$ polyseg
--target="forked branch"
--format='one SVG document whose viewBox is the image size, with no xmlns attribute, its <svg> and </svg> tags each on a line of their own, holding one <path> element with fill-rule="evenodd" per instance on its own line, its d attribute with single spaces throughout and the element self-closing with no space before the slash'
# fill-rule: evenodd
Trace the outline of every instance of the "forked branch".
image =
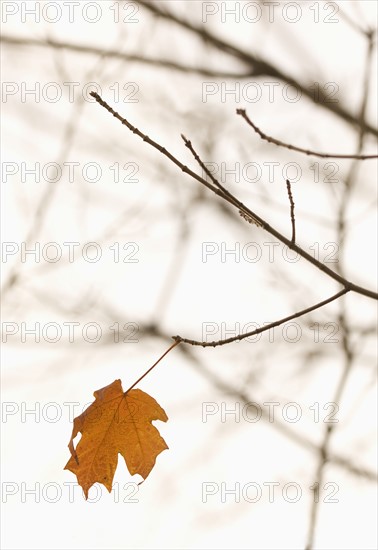
<svg viewBox="0 0 378 550">
<path fill-rule="evenodd" d="M 176 158 L 165 148 L 151 139 L 110 107 L 95 91 L 89 94 L 102 106 L 131 131 L 168 158 L 184 172 L 211 190 L 217 195 L 237 208 L 241 214 L 256 221 L 260 226 L 289 248 L 305 259 L 331 278 L 342 284 L 344 288 L 357 293 L 378 300 L 378 294 L 371 290 L 364 288 L 349 281 L 312 256 L 300 247 L 284 236 L 254 212 L 246 206 L 233 195 L 229 191 L 225 191 L 214 184 L 207 181 L 182 163 Z"/>
</svg>

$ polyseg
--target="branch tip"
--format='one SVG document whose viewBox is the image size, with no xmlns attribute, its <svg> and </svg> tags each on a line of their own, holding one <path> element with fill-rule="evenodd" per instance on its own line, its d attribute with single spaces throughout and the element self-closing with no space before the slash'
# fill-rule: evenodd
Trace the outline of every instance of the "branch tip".
<svg viewBox="0 0 378 550">
<path fill-rule="evenodd" d="M 261 139 L 280 147 L 281 147 L 311 156 L 323 158 L 328 158 L 351 159 L 361 160 L 374 159 L 378 158 L 378 155 L 365 155 L 343 154 L 324 153 L 302 148 L 282 141 L 268 135 L 258 128 L 248 116 L 245 109 L 237 109 L 237 114 L 241 115 L 247 123 L 259 135 Z"/>
<path fill-rule="evenodd" d="M 286 183 L 290 205 L 290 213 L 292 229 L 292 236 L 291 240 L 292 244 L 295 244 L 296 233 L 295 232 L 295 220 L 294 209 L 295 205 L 294 204 L 293 197 L 291 189 L 291 185 L 290 181 L 286 178 Z"/>
</svg>

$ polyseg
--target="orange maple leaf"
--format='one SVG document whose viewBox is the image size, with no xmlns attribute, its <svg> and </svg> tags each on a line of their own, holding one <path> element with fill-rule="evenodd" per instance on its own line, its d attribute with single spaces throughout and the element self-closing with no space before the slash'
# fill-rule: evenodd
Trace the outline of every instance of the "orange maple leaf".
<svg viewBox="0 0 378 550">
<path fill-rule="evenodd" d="M 79 416 L 74 419 L 73 432 L 68 446 L 71 452 L 71 457 L 64 468 L 74 473 L 87 498 L 90 487 L 97 482 L 101 483 L 111 492 L 114 475 L 118 461 L 118 452 L 124 457 L 128 469 L 131 475 L 140 474 L 145 480 L 155 464 L 157 456 L 168 447 L 156 428 L 151 424 L 152 420 L 160 420 L 166 422 L 168 418 L 165 412 L 156 401 L 148 394 L 138 389 L 123 392 L 121 381 L 117 379 L 111 384 L 94 392 L 95 401 Z M 80 431 L 82 436 L 75 450 L 73 441 Z"/>
</svg>

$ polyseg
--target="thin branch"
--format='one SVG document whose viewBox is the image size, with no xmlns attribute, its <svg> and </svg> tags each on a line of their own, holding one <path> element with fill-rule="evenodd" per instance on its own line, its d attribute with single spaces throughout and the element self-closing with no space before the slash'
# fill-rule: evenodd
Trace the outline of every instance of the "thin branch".
<svg viewBox="0 0 378 550">
<path fill-rule="evenodd" d="M 177 342 L 187 343 L 195 346 L 210 347 L 215 347 L 231 343 L 236 341 L 240 341 L 244 339 L 264 332 L 287 322 L 291 320 L 302 316 L 314 310 L 322 307 L 346 294 L 350 290 L 345 288 L 343 290 L 325 300 L 305 309 L 291 315 L 249 332 L 225 339 L 222 340 L 209 342 L 199 341 L 183 338 L 179 335 L 171 337 Z"/>
<path fill-rule="evenodd" d="M 342 331 L 342 338 L 341 343 L 344 360 L 344 365 L 335 390 L 333 402 L 340 403 L 345 393 L 346 386 L 351 374 L 355 357 L 355 353 L 350 342 L 350 327 L 345 307 L 345 303 L 341 303 L 341 311 L 339 315 L 339 325 Z M 355 173 L 358 165 L 358 161 L 354 160 L 350 167 L 347 178 L 346 178 L 338 214 L 338 224 L 337 224 L 340 243 L 343 243 L 345 236 L 344 230 L 346 213 L 348 208 L 348 200 L 350 200 L 353 187 Z M 325 475 L 325 471 L 329 458 L 332 438 L 337 425 L 329 423 L 324 432 L 322 444 L 319 449 L 319 457 L 315 477 L 318 488 L 322 487 Z M 369 92 L 370 76 L 370 69 L 373 52 L 374 34 L 367 34 L 368 45 L 365 66 L 365 73 L 363 85 L 363 93 L 360 108 L 360 120 L 364 118 L 366 111 Z M 319 499 L 313 499 L 311 506 L 306 548 L 305 550 L 313 550 L 316 530 L 320 508 Z M 365 138 L 365 132 L 361 129 L 358 142 L 357 153 L 360 153 L 363 147 Z M 340 273 L 343 274 L 343 264 L 342 262 L 336 266 Z"/>
<path fill-rule="evenodd" d="M 355 284 L 349 281 L 323 264 L 297 245 L 293 243 L 250 209 L 230 193 L 225 194 L 222 190 L 210 183 L 183 164 L 162 146 L 145 135 L 117 112 L 112 109 L 96 92 L 90 92 L 90 95 L 102 106 L 131 131 L 168 158 L 185 173 L 208 188 L 214 193 L 237 208 L 243 214 L 251 218 L 256 219 L 263 229 L 275 237 L 289 248 L 305 259 L 331 278 L 342 284 L 345 288 L 362 295 L 378 300 L 378 294 L 375 292 Z"/>
<path fill-rule="evenodd" d="M 234 197 L 232 195 L 213 175 L 206 165 L 202 161 L 192 145 L 191 141 L 186 138 L 182 133 L 181 136 L 185 143 L 186 147 L 188 147 L 198 164 L 211 180 L 215 186 L 219 188 L 224 194 L 224 195 L 228 196 L 232 204 L 238 208 L 238 201 L 233 201 Z M 243 218 L 250 223 L 253 223 L 259 227 L 262 227 L 261 223 L 255 218 L 246 214 L 239 210 L 239 212 Z"/>
<path fill-rule="evenodd" d="M 278 146 L 281 147 L 308 155 L 323 158 L 353 159 L 362 160 L 374 159 L 378 158 L 378 155 L 365 155 L 324 153 L 316 152 L 312 150 L 306 149 L 283 142 L 264 133 L 254 124 L 248 116 L 245 109 L 237 109 L 236 112 L 237 114 L 242 116 L 244 119 L 253 129 L 261 138 L 261 139 Z"/>
<path fill-rule="evenodd" d="M 56 50 L 66 50 L 83 54 L 103 56 L 110 58 L 118 59 L 130 62 L 134 62 L 160 68 L 160 67 L 188 74 L 195 74 L 207 77 L 233 79 L 244 79 L 261 75 L 257 70 L 252 76 L 249 71 L 239 72 L 239 73 L 214 69 L 203 67 L 194 67 L 165 59 L 152 58 L 135 54 L 131 54 L 123 52 L 118 49 L 103 49 L 93 46 L 89 46 L 75 43 L 59 41 L 55 39 L 41 40 L 33 38 L 19 38 L 8 35 L 2 35 L 0 41 L 5 44 L 16 46 L 27 46 L 47 48 L 52 48 Z"/>
<path fill-rule="evenodd" d="M 292 228 L 292 236 L 291 241 L 294 245 L 295 243 L 296 235 L 295 226 L 295 222 L 294 207 L 295 207 L 292 194 L 290 181 L 287 178 L 286 182 L 289 200 L 290 202 L 290 213 Z"/>
<path fill-rule="evenodd" d="M 346 122 L 364 130 L 378 137 L 378 129 L 372 126 L 364 120 L 362 120 L 351 113 L 340 103 L 329 102 L 326 93 L 319 89 L 319 97 L 315 98 L 313 90 L 311 86 L 307 86 L 302 84 L 294 78 L 284 72 L 277 66 L 258 58 L 249 51 L 244 50 L 229 42 L 227 42 L 218 37 L 203 26 L 198 26 L 182 18 L 171 11 L 167 11 L 161 8 L 158 2 L 153 2 L 142 0 L 138 0 L 138 3 L 157 16 L 161 17 L 178 25 L 199 37 L 206 45 L 210 45 L 240 61 L 244 62 L 250 69 L 251 73 L 250 76 L 261 75 L 276 78 L 297 89 L 312 102 L 324 108 L 340 117 Z"/>
</svg>

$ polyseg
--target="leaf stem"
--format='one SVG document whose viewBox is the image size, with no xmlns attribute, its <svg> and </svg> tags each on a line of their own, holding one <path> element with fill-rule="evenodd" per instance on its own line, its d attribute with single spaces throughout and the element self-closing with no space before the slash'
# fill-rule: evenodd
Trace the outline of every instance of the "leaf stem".
<svg viewBox="0 0 378 550">
<path fill-rule="evenodd" d="M 128 390 L 123 394 L 125 395 L 132 389 L 150 372 L 167 354 L 175 347 L 180 344 L 180 340 L 178 340 L 173 343 L 164 353 L 144 374 L 139 378 L 137 380 L 132 386 L 128 388 Z"/>
</svg>

